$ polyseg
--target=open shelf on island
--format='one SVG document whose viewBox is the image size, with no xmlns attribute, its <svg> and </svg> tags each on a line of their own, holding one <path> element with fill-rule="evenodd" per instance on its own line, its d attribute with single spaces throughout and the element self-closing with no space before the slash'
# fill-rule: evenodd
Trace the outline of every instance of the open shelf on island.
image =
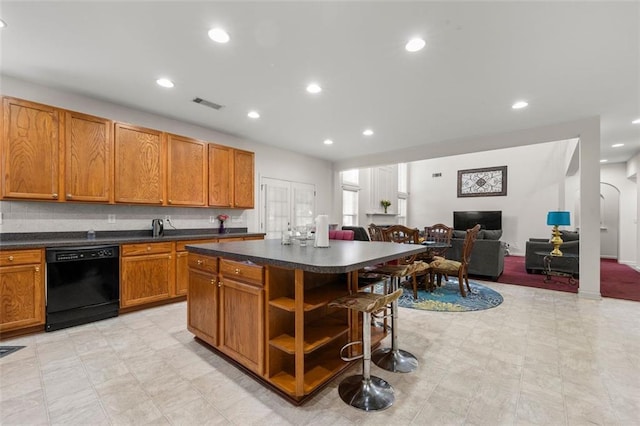
<svg viewBox="0 0 640 426">
<path fill-rule="evenodd" d="M 327 318 L 327 320 L 315 322 L 306 326 L 304 332 L 304 353 L 308 354 L 319 348 L 348 333 L 349 329 L 348 324 L 342 324 Z M 270 340 L 269 344 L 289 354 L 295 354 L 295 338 L 288 334 L 282 334 Z"/>
<path fill-rule="evenodd" d="M 305 312 L 313 310 L 326 305 L 331 301 L 341 296 L 348 294 L 345 284 L 341 282 L 334 285 L 326 285 L 318 287 L 305 291 L 304 297 L 303 308 Z M 269 301 L 270 305 L 286 311 L 293 312 L 295 311 L 295 301 L 292 297 L 279 297 Z"/>
<path fill-rule="evenodd" d="M 304 394 L 310 393 L 326 381 L 343 369 L 347 367 L 347 363 L 337 357 L 333 359 L 323 359 L 322 364 L 315 363 L 305 370 L 303 390 Z M 285 371 L 281 371 L 270 378 L 271 382 L 290 395 L 295 395 L 295 377 L 291 374 Z"/>
</svg>

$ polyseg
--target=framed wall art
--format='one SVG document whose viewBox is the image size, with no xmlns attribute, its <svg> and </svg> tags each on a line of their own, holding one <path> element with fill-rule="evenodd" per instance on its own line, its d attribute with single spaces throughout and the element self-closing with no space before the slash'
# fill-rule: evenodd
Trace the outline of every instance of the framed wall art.
<svg viewBox="0 0 640 426">
<path fill-rule="evenodd" d="M 462 170 L 458 171 L 457 197 L 503 196 L 507 196 L 507 166 L 500 166 L 498 167 L 493 167 Z"/>
</svg>

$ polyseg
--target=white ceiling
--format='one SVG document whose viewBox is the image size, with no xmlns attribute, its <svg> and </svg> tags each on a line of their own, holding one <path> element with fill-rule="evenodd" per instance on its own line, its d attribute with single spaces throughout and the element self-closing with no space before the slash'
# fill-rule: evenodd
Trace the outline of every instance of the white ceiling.
<svg viewBox="0 0 640 426">
<path fill-rule="evenodd" d="M 0 32 L 2 74 L 179 119 L 259 142 L 334 161 L 456 139 L 532 128 L 601 115 L 602 157 L 612 162 L 625 161 L 640 150 L 640 126 L 630 122 L 640 117 L 640 2 L 259 2 L 149 1 L 133 2 L 1 1 L 0 18 L 9 25 Z M 226 27 L 232 38 L 227 45 L 216 44 L 209 39 L 206 31 L 215 26 Z M 406 53 L 404 43 L 415 34 L 424 37 L 427 47 L 416 54 Z M 224 105 L 219 112 L 190 102 L 196 96 Z M 324 89 L 320 95 L 309 95 L 304 89 L 310 81 L 318 81 Z M 160 88 L 154 80 L 165 76 L 176 82 L 173 89 Z M 511 104 L 523 98 L 531 105 L 523 110 L 511 110 Z M 250 109 L 257 109 L 263 117 L 254 121 L 245 116 Z M 361 132 L 370 126 L 376 135 L 365 138 Z M 327 137 L 335 141 L 331 147 L 322 143 Z M 625 143 L 623 148 L 610 148 L 613 143 Z"/>
</svg>

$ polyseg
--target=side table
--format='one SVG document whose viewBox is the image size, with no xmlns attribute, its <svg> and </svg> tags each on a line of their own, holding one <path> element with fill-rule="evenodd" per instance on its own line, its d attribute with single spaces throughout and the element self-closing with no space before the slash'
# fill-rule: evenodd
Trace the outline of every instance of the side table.
<svg viewBox="0 0 640 426">
<path fill-rule="evenodd" d="M 572 273 L 565 272 L 552 269 L 552 264 L 557 261 L 561 259 L 566 259 L 563 261 L 575 263 L 575 265 L 578 265 L 579 259 L 579 255 L 568 253 L 566 253 L 561 256 L 556 256 L 552 255 L 548 252 L 535 252 L 535 254 L 543 257 L 545 278 L 544 279 L 545 284 L 550 281 L 552 276 L 568 277 L 568 285 L 577 285 L 577 281 Z"/>
</svg>

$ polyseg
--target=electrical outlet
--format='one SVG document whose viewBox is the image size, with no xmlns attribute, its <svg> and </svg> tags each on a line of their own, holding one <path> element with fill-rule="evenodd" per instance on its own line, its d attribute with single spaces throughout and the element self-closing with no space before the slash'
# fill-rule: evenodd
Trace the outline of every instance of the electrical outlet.
<svg viewBox="0 0 640 426">
<path fill-rule="evenodd" d="M 110 224 L 116 223 L 116 215 L 114 214 L 109 214 L 108 217 L 108 223 L 112 223 Z"/>
<path fill-rule="evenodd" d="M 210 216 L 209 218 L 209 222 L 211 223 L 215 223 L 216 219 L 216 217 L 214 216 Z"/>
</svg>

